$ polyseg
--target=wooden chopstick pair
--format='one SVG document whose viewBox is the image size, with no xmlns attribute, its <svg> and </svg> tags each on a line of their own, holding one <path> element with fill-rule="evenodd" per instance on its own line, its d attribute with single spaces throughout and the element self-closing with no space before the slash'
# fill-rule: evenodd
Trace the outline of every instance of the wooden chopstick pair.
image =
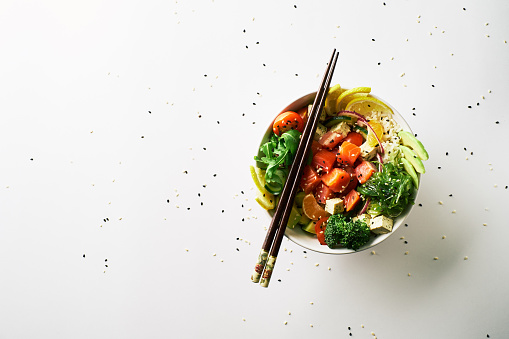
<svg viewBox="0 0 509 339">
<path fill-rule="evenodd" d="M 273 217 L 252 275 L 251 280 L 256 283 L 260 282 L 261 287 L 268 287 L 275 263 L 278 254 L 288 221 L 295 196 L 299 185 L 299 181 L 309 153 L 320 115 L 324 105 L 339 53 L 334 49 L 312 106 L 311 112 L 308 112 L 309 118 L 301 137 L 294 160 L 290 168 L 290 172 L 286 181 Z"/>
</svg>

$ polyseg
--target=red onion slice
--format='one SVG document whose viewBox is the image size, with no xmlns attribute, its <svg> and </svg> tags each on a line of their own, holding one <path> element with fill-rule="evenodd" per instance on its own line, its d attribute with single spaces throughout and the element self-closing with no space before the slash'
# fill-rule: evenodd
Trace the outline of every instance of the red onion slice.
<svg viewBox="0 0 509 339">
<path fill-rule="evenodd" d="M 365 213 L 369 205 L 371 199 L 369 196 L 366 200 L 366 201 L 363 207 L 359 213 L 358 215 L 361 215 Z"/>
</svg>

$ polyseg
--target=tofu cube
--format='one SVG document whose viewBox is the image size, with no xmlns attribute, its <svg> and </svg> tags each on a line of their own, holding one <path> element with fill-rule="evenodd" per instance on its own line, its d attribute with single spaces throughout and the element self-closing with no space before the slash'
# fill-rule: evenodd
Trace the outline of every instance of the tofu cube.
<svg viewBox="0 0 509 339">
<path fill-rule="evenodd" d="M 367 142 L 364 142 L 360 147 L 361 151 L 361 155 L 363 159 L 367 160 L 371 160 L 376 154 L 377 152 L 378 146 L 372 147 L 374 146 L 370 146 Z"/>
<path fill-rule="evenodd" d="M 371 223 L 369 224 L 370 228 L 371 231 L 376 234 L 383 234 L 388 233 L 392 231 L 393 224 L 393 220 L 392 219 L 382 215 L 376 217 L 371 219 Z"/>
<path fill-rule="evenodd" d="M 314 136 L 314 140 L 317 141 L 327 132 L 327 128 L 323 125 L 319 123 L 317 123 L 317 126 L 316 131 Z"/>
<path fill-rule="evenodd" d="M 335 199 L 330 199 L 326 201 L 325 207 L 325 211 L 331 214 L 332 215 L 342 213 L 344 210 L 344 203 L 342 199 L 338 198 L 333 198 Z"/>
<path fill-rule="evenodd" d="M 343 138 L 347 136 L 350 131 L 350 126 L 344 121 L 338 124 L 337 124 L 331 128 L 331 131 L 333 131 L 341 135 L 342 135 Z"/>
<path fill-rule="evenodd" d="M 365 222 L 368 227 L 370 226 L 371 222 L 371 216 L 368 214 L 362 214 L 360 215 L 353 218 L 352 217 L 352 221 L 360 220 L 361 221 Z"/>
</svg>

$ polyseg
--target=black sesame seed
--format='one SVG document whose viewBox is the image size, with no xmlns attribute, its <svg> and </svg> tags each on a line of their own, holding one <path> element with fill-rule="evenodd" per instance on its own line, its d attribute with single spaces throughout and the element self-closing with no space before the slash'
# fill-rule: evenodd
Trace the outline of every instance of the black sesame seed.
<svg viewBox="0 0 509 339">
<path fill-rule="evenodd" d="M 83 258 L 85 258 L 85 254 L 83 254 Z"/>
<path fill-rule="evenodd" d="M 445 156 L 448 156 L 448 152 L 444 153 L 447 155 Z"/>
<path fill-rule="evenodd" d="M 151 111 L 149 109 L 148 113 L 151 114 Z"/>
<path fill-rule="evenodd" d="M 375 41 L 374 37 L 373 39 L 372 37 L 372 41 Z"/>
<path fill-rule="evenodd" d="M 438 169 L 441 169 L 441 166 L 438 166 Z"/>
<path fill-rule="evenodd" d="M 499 124 L 499 121 L 494 122 L 497 124 Z M 32 159 L 31 158 L 31 160 L 32 160 Z"/>
<path fill-rule="evenodd" d="M 468 107 L 469 109 L 473 107 L 469 105 Z"/>
<path fill-rule="evenodd" d="M 436 86 L 432 84 L 431 86 L 434 87 Z"/>
<path fill-rule="evenodd" d="M 449 197 L 452 197 L 454 195 L 450 194 L 449 193 Z"/>
<path fill-rule="evenodd" d="M 381 65 L 380 61 L 379 63 L 378 61 L 378 65 Z"/>
<path fill-rule="evenodd" d="M 405 227 L 408 227 L 408 224 L 405 224 Z"/>
<path fill-rule="evenodd" d="M 281 282 L 281 279 L 278 279 L 278 282 Z"/>
<path fill-rule="evenodd" d="M 236 248 L 237 251 L 239 251 L 239 248 Z"/>
<path fill-rule="evenodd" d="M 294 5 L 294 8 L 297 8 L 297 5 Z"/>
<path fill-rule="evenodd" d="M 422 207 L 422 203 L 419 203 L 419 206 Z"/>
<path fill-rule="evenodd" d="M 167 199 L 167 203 L 171 202 L 169 201 L 171 200 Z"/>
<path fill-rule="evenodd" d="M 404 243 L 407 244 L 408 244 L 408 241 L 405 240 Z"/>
</svg>

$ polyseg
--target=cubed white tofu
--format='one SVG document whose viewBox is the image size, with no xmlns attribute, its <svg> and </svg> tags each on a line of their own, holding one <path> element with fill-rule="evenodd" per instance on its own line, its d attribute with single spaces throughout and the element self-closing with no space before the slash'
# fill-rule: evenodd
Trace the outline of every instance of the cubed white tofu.
<svg viewBox="0 0 509 339">
<path fill-rule="evenodd" d="M 314 136 L 314 140 L 317 141 L 327 132 L 327 128 L 323 125 L 319 123 L 317 123 L 317 126 L 316 131 Z"/>
<path fill-rule="evenodd" d="M 340 123 L 335 125 L 331 128 L 331 131 L 333 131 L 341 135 L 342 135 L 343 138 L 347 136 L 350 131 L 350 126 L 344 121 Z"/>
<path fill-rule="evenodd" d="M 376 234 L 383 234 L 388 233 L 392 231 L 393 224 L 393 220 L 392 219 L 382 215 L 376 217 L 371 219 L 371 223 L 369 224 L 370 228 L 371 231 Z"/>
<path fill-rule="evenodd" d="M 363 159 L 367 160 L 371 160 L 376 154 L 377 152 L 378 146 L 372 147 L 374 146 L 370 146 L 367 142 L 364 142 L 360 147 L 361 151 L 361 155 Z"/>
<path fill-rule="evenodd" d="M 353 218 L 352 217 L 352 221 L 360 220 L 361 221 L 365 222 L 368 227 L 370 226 L 371 222 L 371 216 L 368 214 L 362 214 L 360 215 Z"/>
<path fill-rule="evenodd" d="M 325 211 L 331 214 L 332 215 L 340 213 L 342 213 L 344 209 L 344 203 L 342 199 L 338 198 L 334 198 L 326 201 L 325 207 Z"/>
</svg>

